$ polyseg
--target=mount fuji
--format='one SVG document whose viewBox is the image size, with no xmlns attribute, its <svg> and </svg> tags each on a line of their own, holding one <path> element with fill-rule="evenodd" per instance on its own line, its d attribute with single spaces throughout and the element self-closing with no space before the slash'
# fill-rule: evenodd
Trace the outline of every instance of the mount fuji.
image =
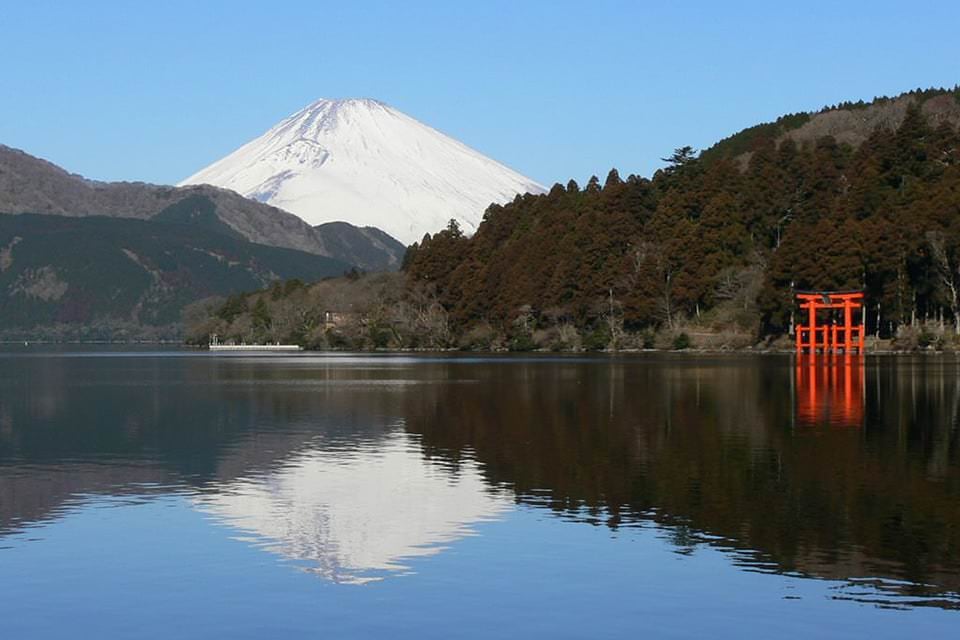
<svg viewBox="0 0 960 640">
<path fill-rule="evenodd" d="M 321 99 L 287 118 L 256 139 L 183 181 L 181 185 L 205 183 L 229 189 L 293 213 L 313 225 L 340 220 L 359 226 L 374 226 L 409 244 L 444 228 L 450 219 L 456 219 L 467 234 L 475 231 L 490 203 L 505 203 L 521 193 L 544 193 L 543 186 L 426 125 L 381 102 L 368 99 L 329 100 Z"/>
</svg>

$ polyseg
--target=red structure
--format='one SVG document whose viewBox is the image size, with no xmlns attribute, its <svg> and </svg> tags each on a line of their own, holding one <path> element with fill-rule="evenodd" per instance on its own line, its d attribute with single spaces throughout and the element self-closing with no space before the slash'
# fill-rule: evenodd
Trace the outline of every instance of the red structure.
<svg viewBox="0 0 960 640">
<path fill-rule="evenodd" d="M 861 427 L 864 421 L 865 409 L 865 373 L 864 358 L 858 355 L 838 356 L 804 356 L 796 358 L 795 381 L 795 409 L 796 425 L 804 427 Z"/>
<path fill-rule="evenodd" d="M 864 295 L 862 291 L 824 291 L 822 292 L 798 292 L 796 296 L 801 310 L 801 320 L 795 329 L 796 350 L 798 354 L 864 354 L 864 319 L 865 315 L 863 307 Z M 803 324 L 805 318 L 807 323 Z"/>
</svg>

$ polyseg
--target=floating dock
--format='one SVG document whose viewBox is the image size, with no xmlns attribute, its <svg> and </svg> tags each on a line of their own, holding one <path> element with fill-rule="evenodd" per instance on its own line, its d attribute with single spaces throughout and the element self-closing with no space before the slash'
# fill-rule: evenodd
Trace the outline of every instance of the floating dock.
<svg viewBox="0 0 960 640">
<path fill-rule="evenodd" d="M 298 345 L 271 344 L 237 345 L 210 344 L 208 350 L 219 352 L 284 352 L 303 351 L 302 347 Z"/>
<path fill-rule="evenodd" d="M 208 349 L 213 352 L 295 352 L 304 350 L 301 346 L 293 344 L 282 344 L 278 343 L 268 344 L 224 344 L 220 342 L 218 334 L 211 334 Z"/>
</svg>

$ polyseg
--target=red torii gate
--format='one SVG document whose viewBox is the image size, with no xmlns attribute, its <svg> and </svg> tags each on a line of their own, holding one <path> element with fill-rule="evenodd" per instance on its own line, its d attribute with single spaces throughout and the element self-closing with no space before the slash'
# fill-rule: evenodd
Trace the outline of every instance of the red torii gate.
<svg viewBox="0 0 960 640">
<path fill-rule="evenodd" d="M 796 350 L 798 354 L 864 353 L 864 320 L 865 314 L 863 309 L 864 295 L 863 291 L 830 291 L 808 292 L 796 292 L 796 297 L 801 310 L 801 322 L 795 329 Z M 837 322 L 836 311 L 843 311 L 842 325 Z M 818 322 L 818 314 L 822 311 L 827 313 L 822 322 Z M 859 312 L 859 322 L 854 323 L 854 312 Z M 806 311 L 807 324 L 801 324 Z"/>
</svg>

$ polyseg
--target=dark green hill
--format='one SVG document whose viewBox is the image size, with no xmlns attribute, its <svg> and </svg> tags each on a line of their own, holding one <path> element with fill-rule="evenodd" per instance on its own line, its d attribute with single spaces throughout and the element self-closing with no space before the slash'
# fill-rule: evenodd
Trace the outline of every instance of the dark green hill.
<svg viewBox="0 0 960 640">
<path fill-rule="evenodd" d="M 934 127 L 945 121 L 956 127 L 960 122 L 960 86 L 949 89 L 919 89 L 894 97 L 878 97 L 869 102 L 847 102 L 825 107 L 818 112 L 803 112 L 781 116 L 776 121 L 752 126 L 722 140 L 703 152 L 700 158 L 706 162 L 722 158 L 748 159 L 750 153 L 769 143 L 778 144 L 788 138 L 799 144 L 810 143 L 823 136 L 832 136 L 838 143 L 858 147 L 878 128 L 895 129 L 901 125 L 911 104 L 917 106 Z"/>
<path fill-rule="evenodd" d="M 184 306 L 201 298 L 260 288 L 274 280 L 296 278 L 312 280 L 341 274 L 352 266 L 337 260 L 300 251 L 249 243 L 220 221 L 201 200 L 186 206 L 167 208 L 152 220 L 90 216 L 81 218 L 46 215 L 0 215 L 0 330 L 16 329 L 25 336 L 44 334 L 43 327 L 61 324 L 77 327 L 124 325 L 148 327 L 168 326 L 178 322 Z"/>
<path fill-rule="evenodd" d="M 554 186 L 548 194 L 523 196 L 504 206 L 491 206 L 474 236 L 466 237 L 453 225 L 409 249 L 405 268 L 411 282 L 432 287 L 450 314 L 456 331 L 464 335 L 495 332 L 521 347 L 547 343 L 562 348 L 573 340 L 593 347 L 648 344 L 647 335 L 674 335 L 677 348 L 690 344 L 691 335 L 741 332 L 747 341 L 788 332 L 795 289 L 866 289 L 869 333 L 901 338 L 911 333 L 923 341 L 960 342 L 960 102 L 955 91 L 916 92 L 868 105 L 845 105 L 811 116 L 794 116 L 738 134 L 699 157 L 688 148 L 678 149 L 667 167 L 649 179 L 610 172 L 604 183 L 594 177 L 584 189 L 574 183 Z"/>
<path fill-rule="evenodd" d="M 400 267 L 407 247 L 388 234 L 375 227 L 358 227 L 345 222 L 332 222 L 313 227 L 322 239 L 330 255 L 336 257 L 349 257 L 349 261 L 366 271 L 397 271 Z"/>
</svg>

